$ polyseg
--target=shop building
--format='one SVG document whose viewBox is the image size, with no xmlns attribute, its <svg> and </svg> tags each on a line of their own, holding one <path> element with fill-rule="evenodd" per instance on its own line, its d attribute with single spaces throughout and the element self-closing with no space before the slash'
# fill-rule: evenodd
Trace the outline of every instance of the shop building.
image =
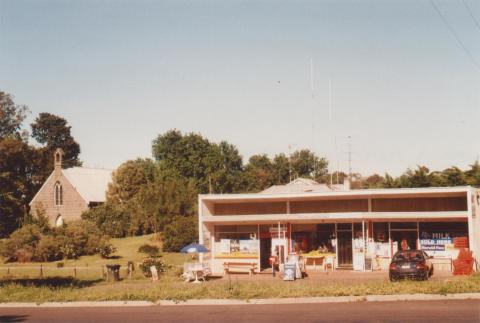
<svg viewBox="0 0 480 323">
<path fill-rule="evenodd" d="M 480 190 L 470 187 L 348 190 L 348 186 L 331 188 L 309 186 L 318 184 L 296 182 L 297 188 L 288 187 L 285 194 L 279 187 L 255 194 L 199 195 L 199 241 L 211 251 L 203 256 L 204 261 L 209 261 L 214 274 L 222 274 L 225 263 L 253 264 L 256 272 L 270 267 L 269 259 L 272 254 L 277 255 L 281 264 L 288 254 L 294 252 L 302 254 L 307 261 L 307 266 L 321 266 L 327 258 L 331 260 L 335 269 L 367 270 L 387 268 L 393 254 L 400 249 L 423 249 L 438 262 L 447 264 L 446 270 L 450 270 L 448 263 L 457 257 L 460 248 L 470 248 L 478 260 L 480 252 Z M 320 264 L 315 261 L 321 259 Z"/>
</svg>

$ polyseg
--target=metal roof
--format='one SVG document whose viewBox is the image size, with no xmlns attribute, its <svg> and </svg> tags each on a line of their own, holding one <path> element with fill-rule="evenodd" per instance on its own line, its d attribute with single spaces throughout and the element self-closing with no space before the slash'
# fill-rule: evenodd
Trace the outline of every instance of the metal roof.
<svg viewBox="0 0 480 323">
<path fill-rule="evenodd" d="M 80 167 L 75 167 L 71 168 L 65 169 L 61 171 L 71 184 L 84 199 L 87 203 L 96 202 L 105 202 L 106 198 L 106 193 L 108 186 L 112 179 L 112 170 Z"/>
</svg>

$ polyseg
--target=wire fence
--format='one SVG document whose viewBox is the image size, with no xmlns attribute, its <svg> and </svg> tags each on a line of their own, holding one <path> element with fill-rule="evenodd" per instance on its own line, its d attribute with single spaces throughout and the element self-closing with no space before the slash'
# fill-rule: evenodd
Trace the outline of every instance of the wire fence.
<svg viewBox="0 0 480 323">
<path fill-rule="evenodd" d="M 39 265 L 37 266 L 0 266 L 0 278 L 36 278 L 59 277 L 72 277 L 78 279 L 106 279 L 107 275 L 107 270 L 106 266 L 69 266 L 59 267 Z M 123 278 L 132 277 L 132 274 L 127 267 L 123 268 L 120 268 L 120 274 Z"/>
</svg>

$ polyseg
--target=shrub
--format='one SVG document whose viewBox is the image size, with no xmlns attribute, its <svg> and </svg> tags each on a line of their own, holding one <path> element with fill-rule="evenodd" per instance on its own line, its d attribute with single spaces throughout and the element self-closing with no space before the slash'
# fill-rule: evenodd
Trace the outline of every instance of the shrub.
<svg viewBox="0 0 480 323">
<path fill-rule="evenodd" d="M 117 251 L 117 248 L 110 243 L 109 244 L 108 240 L 102 240 L 102 241 L 98 247 L 97 248 L 98 253 L 99 253 L 102 258 L 107 258 Z"/>
<path fill-rule="evenodd" d="M 55 237 L 59 240 L 61 250 L 64 258 L 71 259 L 75 259 L 83 255 L 92 255 L 98 252 L 99 241 L 106 239 L 95 225 L 95 224 L 88 221 L 81 221 L 77 222 L 71 223 L 64 227 L 56 229 Z"/>
<path fill-rule="evenodd" d="M 56 265 L 57 268 L 63 268 L 65 266 L 64 262 L 58 262 Z"/>
<path fill-rule="evenodd" d="M 109 202 L 98 206 L 85 212 L 81 215 L 82 219 L 94 223 L 97 228 L 103 233 L 112 237 L 125 237 L 129 232 L 129 228 L 131 221 L 129 213 L 127 209 L 121 205 L 115 205 Z"/>
<path fill-rule="evenodd" d="M 35 254 L 36 247 L 40 240 L 42 235 L 40 229 L 37 225 L 33 224 L 28 224 L 17 230 L 11 234 L 10 238 L 5 241 L 2 248 L 2 255 L 6 262 L 20 261 L 23 262 L 30 261 L 34 258 Z"/>
<path fill-rule="evenodd" d="M 151 257 L 143 260 L 143 261 L 139 266 L 143 273 L 145 277 L 152 277 L 150 269 L 151 266 L 155 266 L 159 275 L 167 270 L 168 266 L 163 260 L 158 257 Z"/>
<path fill-rule="evenodd" d="M 47 236 L 43 235 L 40 240 L 36 249 L 35 259 L 41 261 L 54 261 L 62 259 L 63 255 L 61 251 L 61 246 L 59 242 L 55 237 L 51 236 Z"/>
<path fill-rule="evenodd" d="M 52 261 L 59 260 L 63 258 L 74 259 L 84 255 L 92 255 L 100 252 L 107 256 L 117 250 L 110 244 L 107 236 L 103 236 L 99 230 L 94 224 L 87 221 L 80 221 L 76 223 L 71 223 L 55 229 L 48 230 L 44 227 L 40 227 L 36 224 L 29 224 L 25 225 L 11 234 L 10 238 L 5 240 L 1 245 L 0 252 L 6 262 L 21 261 L 21 262 L 38 261 Z"/>
<path fill-rule="evenodd" d="M 14 255 L 14 259 L 15 257 L 16 261 L 23 263 L 27 262 L 31 262 L 33 259 L 33 251 L 28 248 L 23 248 L 15 250 Z"/>
<path fill-rule="evenodd" d="M 143 244 L 138 248 L 138 252 L 147 254 L 150 257 L 158 257 L 160 253 L 160 251 L 159 247 L 153 245 L 147 244 Z"/>
<path fill-rule="evenodd" d="M 170 252 L 179 252 L 184 246 L 189 244 L 198 240 L 198 227 L 196 217 L 190 216 L 177 216 L 173 218 L 171 223 L 165 226 L 163 240 L 163 250 Z"/>
</svg>

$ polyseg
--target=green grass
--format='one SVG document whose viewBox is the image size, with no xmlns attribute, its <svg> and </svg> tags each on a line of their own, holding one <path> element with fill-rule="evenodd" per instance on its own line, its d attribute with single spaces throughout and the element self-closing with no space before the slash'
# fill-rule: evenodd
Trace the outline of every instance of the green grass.
<svg viewBox="0 0 480 323">
<path fill-rule="evenodd" d="M 1 287 L 0 294 L 0 302 L 23 302 L 71 301 L 142 300 L 171 300 L 180 301 L 190 299 L 242 299 L 300 297 L 309 297 L 330 296 L 412 294 L 420 293 L 425 294 L 441 294 L 475 292 L 480 292 L 480 275 L 478 274 L 468 277 L 455 277 L 445 281 L 429 281 L 425 282 L 407 281 L 391 283 L 387 281 L 383 281 L 353 284 L 345 282 L 328 283 L 311 281 L 307 279 L 294 282 L 285 282 L 280 280 L 270 281 L 210 281 L 204 284 L 192 284 L 182 282 L 170 272 L 155 283 L 137 280 L 131 280 L 113 283 L 67 280 L 59 283 L 55 280 L 38 282 L 23 280 L 4 282 Z"/>
<path fill-rule="evenodd" d="M 184 283 L 179 277 L 179 268 L 175 267 L 190 259 L 189 255 L 174 253 L 163 253 L 163 259 L 172 266 L 155 284 L 145 278 L 137 268 L 133 279 L 125 279 L 116 283 L 107 283 L 102 278 L 101 267 L 106 264 L 118 263 L 125 269 L 128 261 L 139 262 L 146 256 L 137 252 L 138 247 L 145 243 L 160 245 L 151 235 L 119 239 L 112 239 L 112 243 L 118 248 L 117 259 L 103 259 L 99 256 L 88 256 L 75 260 L 64 261 L 66 268 L 56 268 L 58 262 L 42 263 L 44 273 L 43 278 L 39 278 L 39 263 L 22 264 L 18 263 L 4 264 L 0 270 L 0 302 L 27 302 L 70 301 L 140 300 L 177 300 L 210 298 L 217 299 L 240 299 L 331 296 L 411 294 L 415 293 L 438 294 L 480 292 L 480 273 L 467 277 L 454 277 L 443 280 L 433 280 L 425 282 L 405 281 L 390 283 L 387 279 L 367 282 L 318 281 L 307 279 L 290 282 L 278 280 L 251 279 L 245 280 L 224 280 L 214 279 L 202 284 Z M 76 278 L 73 278 L 73 266 L 79 267 Z M 10 275 L 6 276 L 6 265 L 11 268 Z M 126 277 L 123 270 L 121 276 Z"/>
<path fill-rule="evenodd" d="M 0 279 L 5 277 L 14 278 L 24 277 L 37 278 L 40 276 L 40 267 L 42 265 L 43 277 L 66 277 L 74 275 L 74 268 L 77 267 L 76 274 L 76 278 L 83 279 L 96 279 L 102 277 L 102 267 L 107 264 L 120 264 L 122 273 L 124 276 L 129 260 L 135 264 L 140 263 L 147 255 L 137 252 L 139 246 L 147 243 L 161 247 L 161 243 L 151 235 L 144 236 L 111 239 L 112 243 L 118 250 L 111 259 L 104 259 L 97 255 L 81 257 L 75 260 L 65 260 L 52 262 L 18 263 L 9 263 L 0 265 Z M 178 253 L 162 253 L 163 259 L 169 264 L 173 266 L 179 266 L 189 259 L 189 255 Z M 135 274 L 134 278 L 139 279 L 144 278 L 138 269 Z M 57 263 L 64 263 L 65 268 L 57 268 Z M 10 268 L 9 275 L 6 268 Z"/>
</svg>

